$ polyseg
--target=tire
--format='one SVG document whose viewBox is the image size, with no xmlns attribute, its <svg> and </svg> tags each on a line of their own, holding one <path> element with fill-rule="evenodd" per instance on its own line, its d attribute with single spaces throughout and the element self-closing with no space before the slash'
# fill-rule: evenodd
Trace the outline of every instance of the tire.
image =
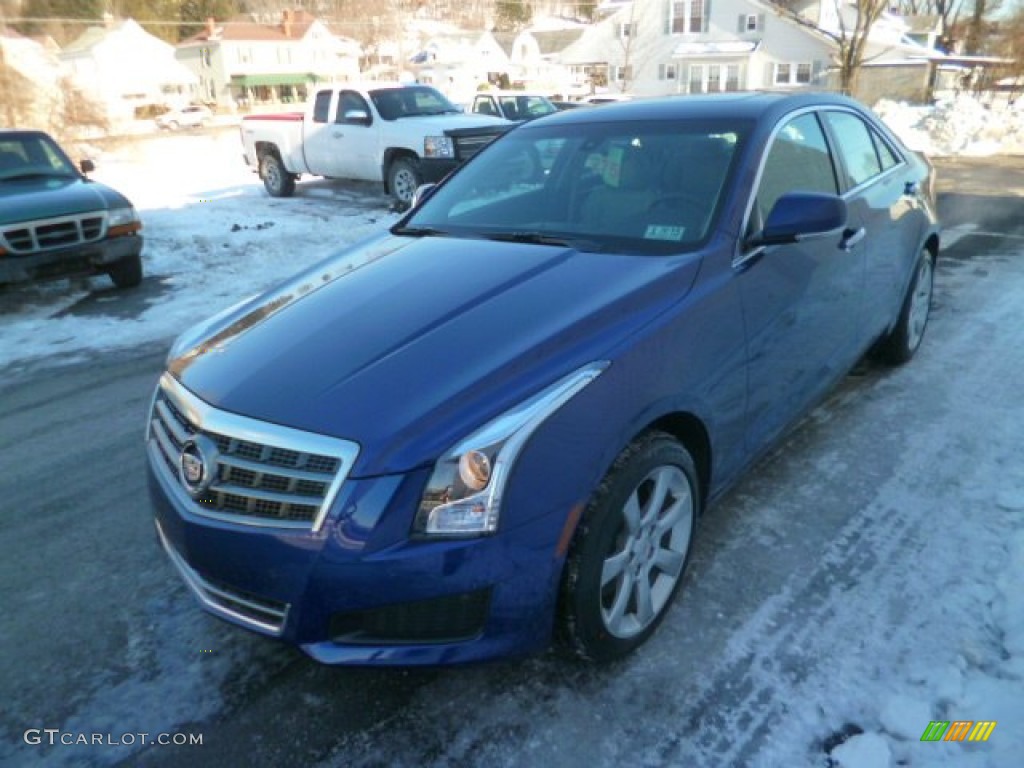
<svg viewBox="0 0 1024 768">
<path fill-rule="evenodd" d="M 914 274 L 903 301 L 897 322 L 889 334 L 880 341 L 876 348 L 877 355 L 888 364 L 897 365 L 905 363 L 913 357 L 920 345 L 926 329 L 930 311 L 934 285 L 934 255 L 927 248 L 922 250 L 917 263 Z"/>
<path fill-rule="evenodd" d="M 137 287 L 141 283 L 143 276 L 143 271 L 141 255 L 135 255 L 117 261 L 108 268 L 107 272 L 116 287 L 120 289 L 124 289 Z"/>
<path fill-rule="evenodd" d="M 422 178 L 416 160 L 408 157 L 403 156 L 395 159 L 388 168 L 388 189 L 392 197 L 399 206 L 406 207 L 410 205 L 414 192 L 422 184 Z"/>
<path fill-rule="evenodd" d="M 586 661 L 605 662 L 621 658 L 645 642 L 663 619 L 684 577 L 701 498 L 695 464 L 689 452 L 669 434 L 651 431 L 634 441 L 620 454 L 589 501 L 567 557 L 559 595 L 558 640 L 562 649 Z"/>
<path fill-rule="evenodd" d="M 268 193 L 273 197 L 288 197 L 294 194 L 295 188 L 295 176 L 286 170 L 280 158 L 274 150 L 262 155 L 260 159 L 260 176 Z"/>
</svg>

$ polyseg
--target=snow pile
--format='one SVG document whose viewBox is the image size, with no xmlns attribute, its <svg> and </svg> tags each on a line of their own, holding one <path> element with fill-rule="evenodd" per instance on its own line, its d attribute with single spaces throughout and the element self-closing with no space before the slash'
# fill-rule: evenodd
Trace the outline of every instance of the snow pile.
<svg viewBox="0 0 1024 768">
<path fill-rule="evenodd" d="M 1024 104 L 1019 100 L 1014 104 L 1000 104 L 988 106 L 968 94 L 940 100 L 934 107 L 910 106 L 904 103 L 881 99 L 873 109 L 909 147 L 927 154 L 943 156 L 965 155 L 976 156 L 1006 154 L 1024 154 Z"/>
</svg>

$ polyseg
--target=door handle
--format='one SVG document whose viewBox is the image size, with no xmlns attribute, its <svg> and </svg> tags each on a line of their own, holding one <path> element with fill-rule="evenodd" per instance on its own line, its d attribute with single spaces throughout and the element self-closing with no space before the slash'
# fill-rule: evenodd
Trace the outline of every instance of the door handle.
<svg viewBox="0 0 1024 768">
<path fill-rule="evenodd" d="M 866 237 L 866 228 L 860 227 L 854 230 L 849 228 L 844 230 L 839 246 L 840 249 L 849 252 Z"/>
</svg>

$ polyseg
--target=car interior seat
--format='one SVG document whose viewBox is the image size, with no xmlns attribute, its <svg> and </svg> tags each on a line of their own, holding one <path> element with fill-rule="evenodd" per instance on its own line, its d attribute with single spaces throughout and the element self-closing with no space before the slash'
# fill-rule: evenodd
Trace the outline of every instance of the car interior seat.
<svg viewBox="0 0 1024 768">
<path fill-rule="evenodd" d="M 603 182 L 590 192 L 584 202 L 582 221 L 587 231 L 625 236 L 642 236 L 646 223 L 646 215 L 659 196 L 659 180 L 660 170 L 652 153 L 641 148 L 628 147 L 623 150 L 610 150 L 605 160 L 605 166 L 602 174 Z"/>
</svg>

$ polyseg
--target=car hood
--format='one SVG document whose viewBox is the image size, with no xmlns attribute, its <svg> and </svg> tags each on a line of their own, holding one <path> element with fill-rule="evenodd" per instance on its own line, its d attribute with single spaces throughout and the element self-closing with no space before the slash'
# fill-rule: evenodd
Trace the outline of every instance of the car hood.
<svg viewBox="0 0 1024 768">
<path fill-rule="evenodd" d="M 431 237 L 417 239 L 385 235 L 321 263 L 273 292 L 245 303 L 175 344 L 168 369 L 192 392 L 219 409 L 286 426 L 354 440 L 362 450 L 353 474 L 362 476 L 404 471 L 431 461 L 472 430 L 574 369 L 597 359 L 612 359 L 617 346 L 686 294 L 697 271 L 697 256 L 662 258 L 585 253 L 562 247 Z"/>
<path fill-rule="evenodd" d="M 498 125 L 506 125 L 507 121 L 494 116 L 471 114 L 457 114 L 447 113 L 443 115 L 425 116 L 413 116 L 403 117 L 393 121 L 393 125 L 401 126 L 405 130 L 413 124 L 419 126 L 426 132 L 432 132 L 440 136 L 446 131 L 456 129 L 475 128 Z"/>
<path fill-rule="evenodd" d="M 52 176 L 0 181 L 0 225 L 12 224 L 27 221 L 129 206 L 129 202 L 123 196 L 106 186 L 77 177 Z"/>
</svg>

